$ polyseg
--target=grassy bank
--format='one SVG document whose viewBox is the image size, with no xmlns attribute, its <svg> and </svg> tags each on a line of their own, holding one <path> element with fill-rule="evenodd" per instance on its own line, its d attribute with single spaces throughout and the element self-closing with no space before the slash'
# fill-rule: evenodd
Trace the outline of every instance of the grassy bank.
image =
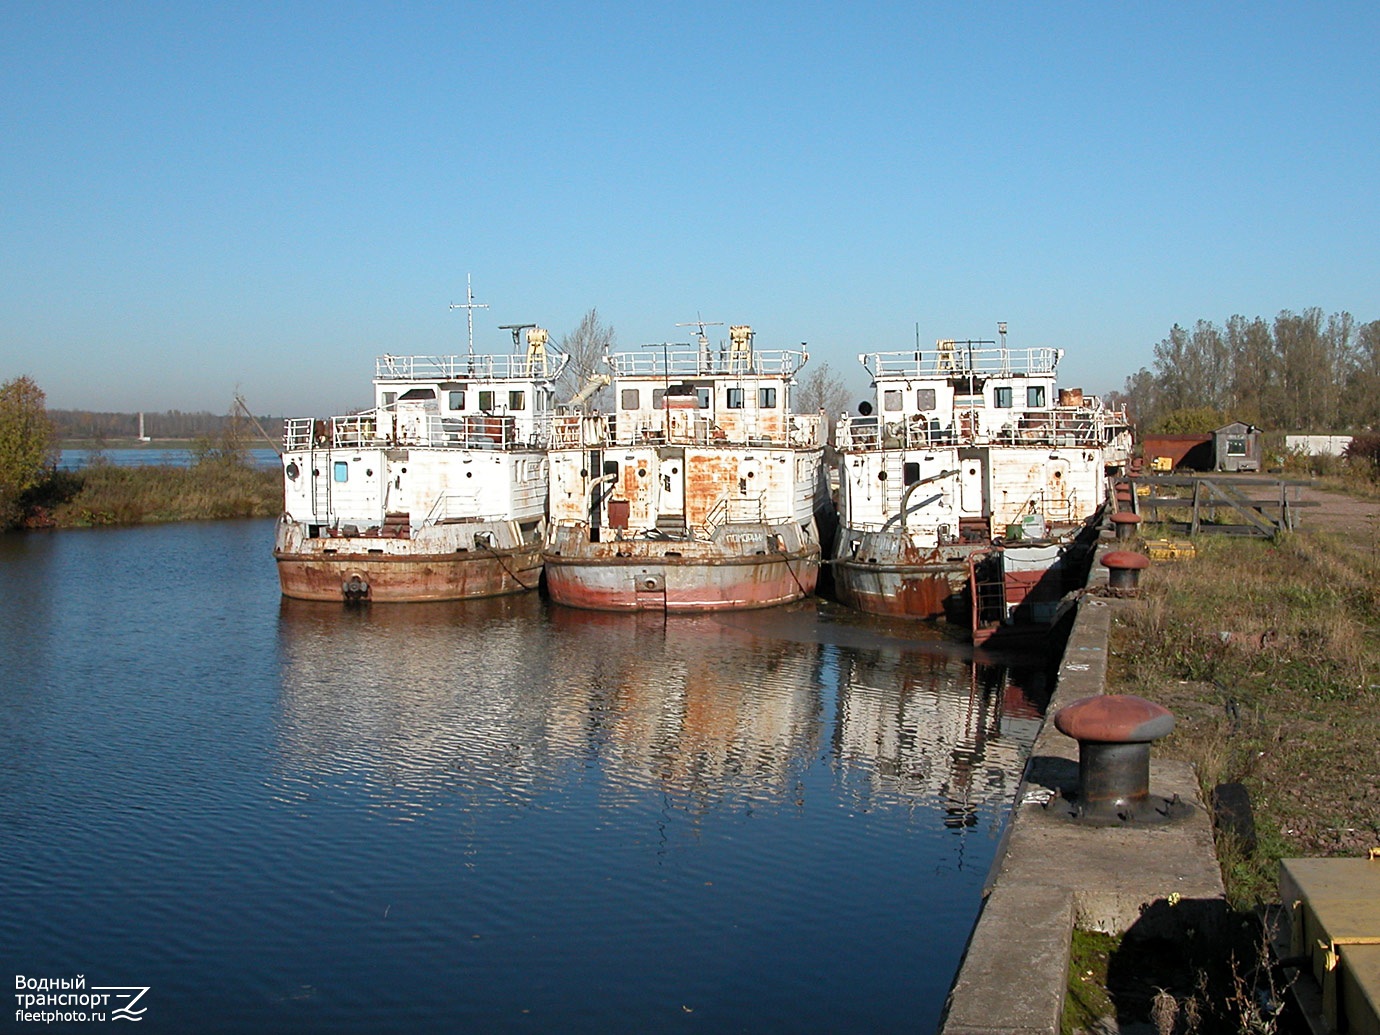
<svg viewBox="0 0 1380 1035">
<path fill-rule="evenodd" d="M 189 520 L 277 516 L 282 510 L 282 474 L 276 469 L 262 470 L 232 457 L 216 456 L 191 466 L 155 466 L 121 467 L 99 463 L 71 472 L 58 471 L 26 500 L 28 527 L 70 528 Z"/>
<path fill-rule="evenodd" d="M 1374 629 L 1380 612 L 1380 558 L 1372 538 L 1309 531 L 1270 541 L 1200 535 L 1194 559 L 1153 565 L 1142 577 L 1139 598 L 1118 608 L 1110 643 L 1108 693 L 1136 693 L 1168 706 L 1176 715 L 1175 731 L 1155 746 L 1155 754 L 1192 764 L 1206 802 L 1219 784 L 1241 783 L 1249 790 L 1255 843 L 1236 832 L 1217 831 L 1217 851 L 1232 912 L 1219 929 L 1172 943 L 1075 934 L 1063 1031 L 1099 1031 L 1104 1018 L 1115 1015 L 1122 1023 L 1157 1021 L 1157 1031 L 1285 1032 L 1293 1022 L 1265 1005 L 1279 1001 L 1291 974 L 1271 965 L 1258 920 L 1259 907 L 1277 902 L 1278 860 L 1296 856 L 1361 855 L 1380 842 L 1380 750 L 1374 733 L 1380 723 L 1380 638 Z"/>
<path fill-rule="evenodd" d="M 1373 543 L 1322 533 L 1296 533 L 1276 542 L 1200 536 L 1194 560 L 1153 566 L 1144 578 L 1139 604 L 1125 611 L 1113 631 L 1109 691 L 1135 693 L 1159 701 L 1176 713 L 1176 730 L 1156 750 L 1193 763 L 1206 796 L 1219 783 L 1241 782 L 1250 792 L 1259 844 L 1250 854 L 1230 837 L 1218 844 L 1230 900 L 1236 909 L 1274 900 L 1278 858 L 1307 855 L 1359 855 L 1380 842 L 1380 669 L 1380 639 L 1374 628 L 1380 612 L 1380 562 Z"/>
</svg>

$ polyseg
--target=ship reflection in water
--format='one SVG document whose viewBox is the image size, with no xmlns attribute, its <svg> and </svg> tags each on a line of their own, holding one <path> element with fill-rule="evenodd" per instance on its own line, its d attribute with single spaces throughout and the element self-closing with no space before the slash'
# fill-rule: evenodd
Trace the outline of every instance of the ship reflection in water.
<svg viewBox="0 0 1380 1035">
<path fill-rule="evenodd" d="M 373 784 L 377 806 L 416 819 L 456 790 L 522 804 L 567 782 L 588 782 L 595 771 L 608 794 L 656 790 L 691 812 L 710 811 L 727 800 L 798 802 L 804 771 L 822 765 L 854 799 L 975 814 L 983 804 L 1009 804 L 1027 750 L 1041 722 L 1042 670 L 974 664 L 964 647 L 942 639 L 914 639 L 915 627 L 897 624 L 892 635 L 865 626 L 888 624 L 835 611 L 836 626 L 818 620 L 816 603 L 729 617 L 608 614 L 544 605 L 535 596 L 400 608 L 351 609 L 286 600 L 282 601 L 283 711 L 280 722 L 285 786 L 346 776 Z"/>
<path fill-rule="evenodd" d="M 968 648 L 910 624 L 865 617 L 815 602 L 728 616 L 619 615 L 545 605 L 535 594 L 479 601 L 354 609 L 284 599 L 278 624 L 281 673 L 274 798 L 349 841 L 369 897 L 444 961 L 445 981 L 464 992 L 435 1006 L 458 1029 L 503 1030 L 531 1014 L 536 1030 L 662 1030 L 697 1023 L 746 1030 L 871 1030 L 895 1024 L 932 1030 L 979 903 L 980 889 L 1044 704 L 1043 673 L 975 665 Z"/>
</svg>

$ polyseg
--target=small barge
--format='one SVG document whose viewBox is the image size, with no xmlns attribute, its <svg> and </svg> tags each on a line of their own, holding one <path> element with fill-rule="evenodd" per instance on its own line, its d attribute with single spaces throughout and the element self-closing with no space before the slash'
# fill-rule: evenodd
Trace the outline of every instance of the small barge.
<svg viewBox="0 0 1380 1035">
<path fill-rule="evenodd" d="M 382 356 L 375 361 L 375 405 L 367 411 L 324 419 L 294 419 L 286 421 L 283 456 L 285 510 L 278 526 L 274 551 L 283 595 L 297 599 L 402 602 L 488 597 L 537 589 L 541 575 L 547 487 L 546 447 L 554 405 L 555 382 L 567 358 L 548 351 L 547 331 L 531 326 L 516 329 L 525 331 L 526 351 L 510 354 L 474 355 L 456 356 Z"/>
<path fill-rule="evenodd" d="M 807 359 L 805 352 L 755 350 L 750 326 L 732 326 L 727 344 L 712 348 L 702 323 L 697 344 L 668 344 L 609 356 L 615 412 L 607 415 L 561 414 L 554 419 L 550 463 L 550 536 L 544 554 L 547 591 L 555 603 L 594 610 L 696 612 L 768 607 L 807 597 L 815 588 L 821 555 L 816 509 L 823 497 L 822 416 L 793 411 L 794 376 Z"/>
</svg>

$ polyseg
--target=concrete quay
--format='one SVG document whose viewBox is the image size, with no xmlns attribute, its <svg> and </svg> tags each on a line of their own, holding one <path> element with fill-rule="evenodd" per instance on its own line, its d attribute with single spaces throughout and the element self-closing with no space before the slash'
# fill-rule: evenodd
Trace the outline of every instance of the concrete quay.
<svg viewBox="0 0 1380 1035">
<path fill-rule="evenodd" d="M 1070 819 L 1064 799 L 1077 794 L 1079 746 L 1049 721 L 1057 710 L 1081 698 L 1105 693 L 1110 622 L 1123 601 L 1088 594 L 1080 600 L 1060 666 L 1046 722 L 1032 750 L 1005 837 L 988 881 L 988 892 L 947 1003 L 941 1030 L 945 1035 L 1058 1035 L 1063 1005 L 1073 929 L 1175 937 L 1190 928 L 1206 928 L 1225 913 L 1225 896 L 1214 848 L 1210 816 L 1203 806 L 1190 765 L 1151 758 L 1150 795 L 1191 803 L 1190 814 L 1174 822 L 1156 825 L 1094 826 Z M 1095 565 L 1091 586 L 1105 585 L 1105 572 Z"/>
</svg>

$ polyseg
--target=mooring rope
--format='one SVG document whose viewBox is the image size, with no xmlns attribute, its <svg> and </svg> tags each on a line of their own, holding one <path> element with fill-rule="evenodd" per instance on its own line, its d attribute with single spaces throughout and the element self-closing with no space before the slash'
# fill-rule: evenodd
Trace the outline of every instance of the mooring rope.
<svg viewBox="0 0 1380 1035">
<path fill-rule="evenodd" d="M 536 582 L 530 585 L 524 583 L 517 573 L 512 570 L 507 564 L 503 556 L 490 545 L 485 545 L 483 548 L 497 560 L 507 574 L 524 590 L 531 590 L 537 588 L 540 583 L 540 572 Z"/>
</svg>

